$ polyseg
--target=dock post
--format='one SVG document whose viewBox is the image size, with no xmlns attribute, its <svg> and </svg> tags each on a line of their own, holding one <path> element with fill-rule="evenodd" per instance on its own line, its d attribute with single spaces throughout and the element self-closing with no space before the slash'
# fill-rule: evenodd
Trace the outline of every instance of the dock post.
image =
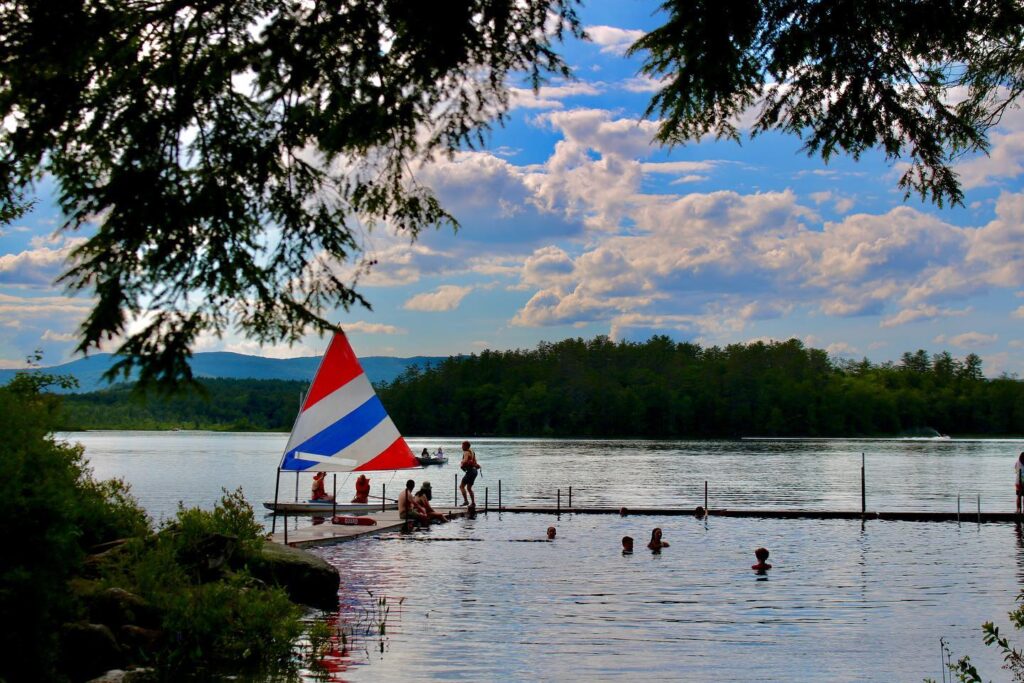
<svg viewBox="0 0 1024 683">
<path fill-rule="evenodd" d="M 386 509 L 386 484 L 382 482 L 382 497 L 381 495 L 382 503 L 382 507 L 381 509 L 383 513 Z"/>
<path fill-rule="evenodd" d="M 284 513 L 284 543 L 287 547 L 288 543 L 288 518 L 287 513 Z"/>
<path fill-rule="evenodd" d="M 487 512 L 489 507 L 488 494 L 488 487 L 485 487 L 485 512 Z"/>
<path fill-rule="evenodd" d="M 709 514 L 708 513 L 708 483 L 706 479 L 704 483 L 705 484 L 704 489 L 704 505 L 705 515 Z"/>
<path fill-rule="evenodd" d="M 571 510 L 572 506 L 572 486 L 568 486 L 568 506 Z"/>
<path fill-rule="evenodd" d="M 498 485 L 498 511 L 500 512 L 502 509 L 502 483 L 499 478 Z"/>
<path fill-rule="evenodd" d="M 978 522 L 980 525 L 981 521 L 980 496 L 980 494 L 981 493 L 977 494 L 977 508 Z"/>
<path fill-rule="evenodd" d="M 557 491 L 557 503 L 556 514 L 560 515 L 560 509 L 561 491 L 559 488 Z"/>
<path fill-rule="evenodd" d="M 332 517 L 336 516 L 337 494 L 337 475 L 335 472 L 333 475 L 333 484 L 332 507 Z"/>
<path fill-rule="evenodd" d="M 299 471 L 296 471 L 295 490 L 295 502 L 298 503 L 299 483 Z"/>
<path fill-rule="evenodd" d="M 863 451 L 862 454 L 861 481 L 862 516 L 866 515 L 866 492 L 865 469 L 865 454 Z"/>
<path fill-rule="evenodd" d="M 453 503 L 453 507 L 458 507 L 458 475 L 456 472 L 454 475 L 454 482 Z"/>
<path fill-rule="evenodd" d="M 272 521 L 272 534 L 276 532 L 277 507 L 278 501 L 280 478 L 281 471 L 278 467 L 276 477 L 275 486 L 274 513 Z"/>
<path fill-rule="evenodd" d="M 958 524 L 960 523 L 961 503 L 961 496 L 959 492 L 958 491 L 957 502 L 957 520 Z"/>
</svg>

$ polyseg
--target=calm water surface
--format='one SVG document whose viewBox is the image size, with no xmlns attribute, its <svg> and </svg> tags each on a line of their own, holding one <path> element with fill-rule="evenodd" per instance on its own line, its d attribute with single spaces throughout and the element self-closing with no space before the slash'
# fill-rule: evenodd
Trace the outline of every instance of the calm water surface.
<svg viewBox="0 0 1024 683">
<path fill-rule="evenodd" d="M 784 520 L 571 516 L 492 514 L 408 535 L 388 533 L 317 550 L 342 572 L 339 625 L 357 633 L 354 643 L 330 662 L 334 680 L 555 680 L 584 679 L 920 681 L 925 675 L 941 680 L 938 639 L 945 636 L 957 654 L 971 653 L 987 680 L 1007 680 L 997 655 L 980 644 L 980 623 L 991 619 L 1009 629 L 1005 615 L 1024 582 L 1024 532 L 1011 525 Z M 1024 448 L 1024 441 L 914 441 L 678 442 L 513 440 L 474 441 L 484 471 L 476 486 L 480 497 L 488 486 L 493 504 L 500 478 L 505 504 L 554 503 L 557 488 L 573 487 L 574 505 L 695 505 L 703 502 L 703 481 L 708 480 L 712 507 L 860 509 L 860 454 L 865 452 L 869 509 L 955 510 L 959 492 L 965 509 L 1004 510 L 1013 510 L 1013 457 Z M 82 443 L 98 477 L 123 476 L 155 519 L 172 515 L 178 502 L 209 507 L 222 489 L 242 486 L 254 506 L 274 496 L 274 471 L 287 436 L 278 434 L 95 432 L 61 435 Z M 413 473 L 415 480 L 430 479 L 442 504 L 451 500 L 458 455 L 456 441 L 410 438 L 414 450 L 442 445 L 455 462 Z M 775 567 L 764 581 L 748 570 L 756 546 L 769 546 Z M 383 595 L 391 606 L 384 640 L 364 633 L 378 615 L 376 599 Z M 656 557 L 643 549 L 652 527 L 661 525 L 672 546 Z M 407 474 L 380 474 L 372 482 L 396 493 Z M 281 476 L 281 498 L 295 498 L 295 475 Z M 627 533 L 636 539 L 637 553 L 623 558 L 619 541 Z M 339 498 L 350 496 L 354 481 L 338 476 Z M 550 523 L 559 529 L 555 542 L 536 542 Z M 306 496 L 310 480 L 302 475 L 299 496 Z"/>
</svg>

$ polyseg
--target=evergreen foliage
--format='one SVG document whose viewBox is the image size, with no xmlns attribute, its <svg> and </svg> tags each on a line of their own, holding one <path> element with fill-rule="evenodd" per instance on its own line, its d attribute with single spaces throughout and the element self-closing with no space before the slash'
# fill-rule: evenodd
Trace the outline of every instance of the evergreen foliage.
<svg viewBox="0 0 1024 683">
<path fill-rule="evenodd" d="M 451 359 L 424 370 L 413 368 L 378 392 L 400 430 L 406 434 L 682 438 L 762 436 L 842 436 L 915 434 L 924 427 L 948 434 L 1024 434 L 1024 383 L 1009 377 L 987 380 L 981 373 L 981 359 L 972 353 L 960 361 L 944 351 L 931 358 L 927 352 L 906 353 L 898 364 L 831 360 L 823 350 L 807 348 L 798 340 L 707 348 L 657 335 L 644 343 L 614 342 L 605 337 L 540 344 L 536 350 L 492 351 Z"/>
<path fill-rule="evenodd" d="M 139 381 L 171 388 L 192 378 L 188 360 L 201 332 L 218 334 L 233 326 L 261 342 L 295 341 L 310 328 L 332 329 L 323 312 L 366 302 L 355 290 L 356 279 L 373 264 L 362 258 L 362 232 L 384 222 L 414 239 L 423 228 L 456 223 L 428 188 L 418 185 L 410 172 L 412 163 L 481 143 L 484 131 L 509 110 L 508 79 L 520 73 L 537 88 L 546 75 L 570 73 L 553 46 L 566 30 L 581 35 L 573 0 L 461 0 L 452 2 L 259 0 L 54 2 L 14 0 L 0 7 L 0 220 L 13 215 L 40 176 L 52 176 L 68 230 L 87 229 L 62 280 L 73 290 L 87 289 L 97 301 L 80 330 L 80 350 L 96 349 L 102 340 L 124 335 L 114 376 L 139 372 Z M 145 311 L 144 325 L 135 333 L 128 326 Z"/>
<path fill-rule="evenodd" d="M 299 399 L 308 387 L 308 382 L 276 380 L 244 380 L 203 378 L 201 391 L 182 391 L 169 396 L 140 396 L 131 385 L 123 384 L 102 391 L 63 396 L 64 408 L 59 428 L 65 431 L 88 429 L 189 429 L 247 431 L 286 431 L 290 429 L 297 413 Z"/>
</svg>

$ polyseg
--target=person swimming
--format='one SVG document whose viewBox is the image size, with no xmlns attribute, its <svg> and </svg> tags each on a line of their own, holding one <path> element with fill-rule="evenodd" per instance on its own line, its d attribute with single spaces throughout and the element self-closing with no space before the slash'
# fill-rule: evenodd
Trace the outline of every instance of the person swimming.
<svg viewBox="0 0 1024 683">
<path fill-rule="evenodd" d="M 554 540 L 556 536 L 556 528 L 552 526 L 549 526 L 546 532 L 548 540 Z"/>
<path fill-rule="evenodd" d="M 653 528 L 651 539 L 647 547 L 656 552 L 660 552 L 661 548 L 669 547 L 669 542 L 662 540 L 662 532 L 661 528 Z"/>
<path fill-rule="evenodd" d="M 633 554 L 634 539 L 630 536 L 624 536 L 622 539 L 622 555 Z"/>
<path fill-rule="evenodd" d="M 763 573 L 772 568 L 772 565 L 767 563 L 767 560 L 769 556 L 769 550 L 763 547 L 760 547 L 755 550 L 755 557 L 759 561 L 750 568 L 760 573 Z"/>
</svg>

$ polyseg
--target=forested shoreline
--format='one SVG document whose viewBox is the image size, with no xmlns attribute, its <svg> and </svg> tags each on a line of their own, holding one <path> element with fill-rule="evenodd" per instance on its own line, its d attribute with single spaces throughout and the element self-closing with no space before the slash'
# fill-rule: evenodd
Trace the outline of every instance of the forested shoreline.
<svg viewBox="0 0 1024 683">
<path fill-rule="evenodd" d="M 403 435 L 686 438 L 731 438 L 741 436 L 883 436 L 928 434 L 930 429 L 953 435 L 1024 435 L 1024 382 L 1012 377 L 984 378 L 981 359 L 972 353 L 959 360 L 948 353 L 907 352 L 896 364 L 830 359 L 825 351 L 806 347 L 798 340 L 705 347 L 658 336 L 642 343 L 610 341 L 606 336 L 541 344 L 534 350 L 485 351 L 478 355 L 453 357 L 424 369 L 412 368 L 393 382 L 377 387 L 381 398 Z M 99 392 L 65 396 L 61 429 L 204 429 L 246 431 L 286 431 L 291 428 L 305 383 L 276 380 L 203 379 L 206 396 L 190 393 L 138 401 L 127 384 Z"/>
<path fill-rule="evenodd" d="M 403 433 L 446 436 L 473 435 L 584 437 L 703 438 L 751 436 L 877 436 L 926 433 L 929 428 L 945 434 L 1014 435 L 1024 434 L 1024 383 L 1012 377 L 984 378 L 981 359 L 973 353 L 960 360 L 943 351 L 932 356 L 923 351 L 905 353 L 898 364 L 830 359 L 825 351 L 806 347 L 798 340 L 705 347 L 657 336 L 643 343 L 611 341 L 605 337 L 540 344 L 535 350 L 495 351 L 451 359 L 423 371 L 412 370 L 380 389 L 380 397 Z"/>
</svg>

